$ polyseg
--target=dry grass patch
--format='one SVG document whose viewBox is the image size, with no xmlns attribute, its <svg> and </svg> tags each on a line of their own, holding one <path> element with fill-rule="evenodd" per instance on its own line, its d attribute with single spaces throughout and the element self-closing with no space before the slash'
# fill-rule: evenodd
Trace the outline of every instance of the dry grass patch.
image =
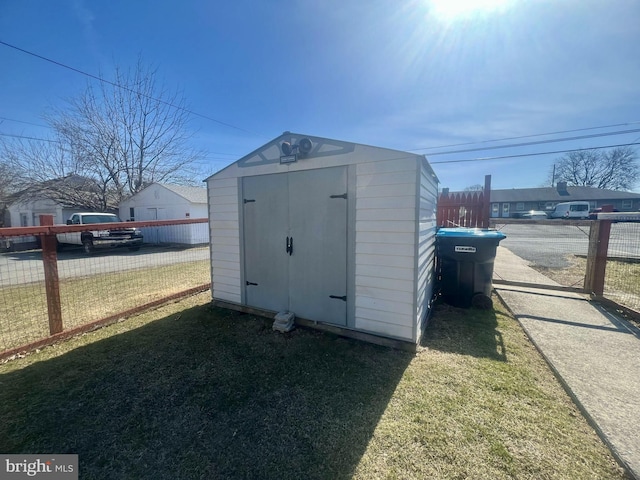
<svg viewBox="0 0 640 480">
<path fill-rule="evenodd" d="M 234 478 L 287 479 L 312 478 L 415 478 L 533 478 L 606 479 L 625 478 L 613 458 L 572 403 L 516 322 L 498 302 L 495 313 L 439 307 L 417 355 L 302 329 L 283 335 L 272 332 L 270 320 L 209 307 L 206 293 L 108 327 L 0 366 L 0 451 L 8 453 L 54 452 L 79 454 L 81 478 L 133 478 L 146 479 Z"/>
<path fill-rule="evenodd" d="M 605 274 L 605 296 L 629 308 L 640 311 L 640 261 L 633 259 L 624 260 L 608 259 Z M 583 287 L 587 263 L 585 256 L 566 256 L 569 266 L 565 268 L 549 268 L 532 265 L 530 266 L 549 278 L 564 286 Z"/>
<path fill-rule="evenodd" d="M 89 323 L 169 296 L 210 282 L 209 263 L 204 260 L 163 266 L 60 280 L 60 297 L 64 329 L 68 329 Z M 38 283 L 0 289 L 0 349 L 5 350 L 23 345 L 47 337 L 49 332 L 46 297 L 43 283 Z"/>
</svg>

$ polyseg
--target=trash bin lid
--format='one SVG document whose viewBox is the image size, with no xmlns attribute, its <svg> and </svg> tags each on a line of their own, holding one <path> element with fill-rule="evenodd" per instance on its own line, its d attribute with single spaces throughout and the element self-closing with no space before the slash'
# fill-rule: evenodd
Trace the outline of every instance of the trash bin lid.
<svg viewBox="0 0 640 480">
<path fill-rule="evenodd" d="M 450 238 L 481 238 L 494 239 L 499 241 L 507 237 L 505 234 L 499 231 L 495 230 L 472 228 L 440 228 L 436 234 L 437 237 Z"/>
</svg>

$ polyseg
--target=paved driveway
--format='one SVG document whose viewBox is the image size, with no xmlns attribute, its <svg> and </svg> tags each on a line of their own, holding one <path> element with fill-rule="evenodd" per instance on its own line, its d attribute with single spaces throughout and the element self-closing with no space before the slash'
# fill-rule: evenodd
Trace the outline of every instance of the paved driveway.
<svg viewBox="0 0 640 480">
<path fill-rule="evenodd" d="M 589 234 L 589 226 L 555 225 L 534 224 L 518 224 L 496 225 L 497 228 L 508 236 L 500 244 L 519 256 L 537 266 L 551 268 L 564 268 L 568 266 L 567 255 L 579 255 L 586 256 L 588 252 Z M 640 223 L 614 223 L 612 227 L 608 253 L 609 257 L 640 258 Z"/>
<path fill-rule="evenodd" d="M 58 270 L 59 278 L 70 278 L 136 269 L 142 269 L 151 267 L 209 259 L 209 246 L 204 246 L 189 248 L 175 248 L 146 246 L 137 252 L 130 252 L 125 249 L 108 250 L 100 251 L 93 255 L 88 256 L 79 249 L 66 249 L 58 253 Z M 43 281 L 44 277 L 42 258 L 40 251 L 28 251 L 24 252 L 13 252 L 0 254 L 0 287 Z"/>
</svg>

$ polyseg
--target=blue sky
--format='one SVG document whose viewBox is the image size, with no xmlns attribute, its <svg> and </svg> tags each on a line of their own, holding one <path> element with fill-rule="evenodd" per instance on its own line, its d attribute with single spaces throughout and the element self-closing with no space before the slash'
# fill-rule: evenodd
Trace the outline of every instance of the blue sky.
<svg viewBox="0 0 640 480">
<path fill-rule="evenodd" d="M 439 162 L 640 142 L 640 132 L 521 147 L 437 155 L 431 154 L 463 147 L 432 147 L 610 125 L 615 127 L 509 141 L 503 144 L 640 129 L 640 2 L 636 0 L 406 0 L 323 0 L 224 1 L 200 0 L 162 1 L 0 0 L 0 40 L 87 72 L 109 76 L 114 64 L 131 66 L 140 54 L 146 62 L 156 65 L 168 88 L 181 88 L 191 110 L 238 128 L 195 117 L 191 121 L 196 146 L 210 152 L 201 166 L 204 178 L 286 130 L 427 154 L 443 186 L 456 190 L 483 182 L 484 174 L 492 174 L 493 189 L 543 186 L 556 154 L 463 163 L 435 163 Z M 84 90 L 88 78 L 0 44 L 0 133 L 42 137 L 48 129 L 41 127 L 43 111 Z M 471 145 L 463 148 L 496 146 L 500 142 Z M 448 8 L 460 4 L 458 12 Z"/>
</svg>

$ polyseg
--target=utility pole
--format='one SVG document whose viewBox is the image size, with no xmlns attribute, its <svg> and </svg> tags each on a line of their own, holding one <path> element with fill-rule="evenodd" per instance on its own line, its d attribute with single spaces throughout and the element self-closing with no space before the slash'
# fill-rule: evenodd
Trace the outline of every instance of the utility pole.
<svg viewBox="0 0 640 480">
<path fill-rule="evenodd" d="M 554 187 L 555 179 L 555 175 L 556 165 L 554 162 L 553 168 L 552 179 L 551 186 L 552 188 Z"/>
</svg>

